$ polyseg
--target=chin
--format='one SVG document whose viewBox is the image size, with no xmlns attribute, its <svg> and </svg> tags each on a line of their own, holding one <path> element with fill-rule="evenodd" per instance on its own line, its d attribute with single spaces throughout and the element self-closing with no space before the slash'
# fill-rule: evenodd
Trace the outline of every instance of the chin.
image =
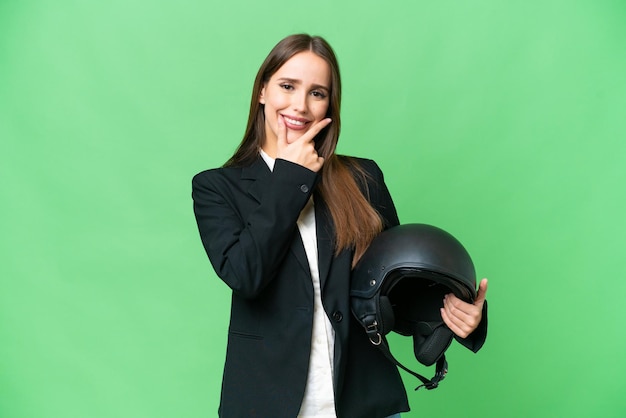
<svg viewBox="0 0 626 418">
<path fill-rule="evenodd" d="M 304 133 L 300 133 L 302 134 L 292 135 L 288 135 L 287 137 L 287 141 L 290 145 L 292 143 L 301 137 Z"/>
</svg>

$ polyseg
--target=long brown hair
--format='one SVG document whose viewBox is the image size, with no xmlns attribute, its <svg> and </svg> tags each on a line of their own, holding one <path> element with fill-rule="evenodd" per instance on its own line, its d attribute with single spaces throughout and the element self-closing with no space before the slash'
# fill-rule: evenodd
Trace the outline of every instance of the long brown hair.
<svg viewBox="0 0 626 418">
<path fill-rule="evenodd" d="M 271 77 L 285 62 L 298 53 L 305 51 L 311 51 L 325 60 L 329 65 L 331 74 L 329 104 L 326 116 L 332 118 L 332 123 L 321 131 L 315 138 L 317 153 L 325 159 L 321 172 L 321 179 L 317 187 L 319 192 L 330 210 L 336 233 L 335 254 L 347 248 L 354 248 L 353 265 L 357 262 L 369 245 L 371 241 L 382 229 L 382 221 L 375 209 L 371 206 L 358 185 L 354 175 L 359 176 L 365 185 L 366 174 L 354 160 L 344 157 L 340 158 L 335 153 L 340 131 L 341 82 L 338 63 L 334 51 L 322 37 L 303 34 L 296 34 L 284 38 L 270 52 L 259 69 L 253 86 L 248 123 L 243 139 L 233 156 L 223 166 L 242 166 L 250 164 L 258 158 L 259 150 L 265 139 L 265 119 L 263 106 L 259 101 L 261 90 Z"/>
</svg>

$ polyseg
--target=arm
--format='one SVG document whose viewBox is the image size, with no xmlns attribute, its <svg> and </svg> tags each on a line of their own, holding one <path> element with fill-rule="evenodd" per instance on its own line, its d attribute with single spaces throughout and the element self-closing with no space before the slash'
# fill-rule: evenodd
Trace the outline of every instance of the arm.
<svg viewBox="0 0 626 418">
<path fill-rule="evenodd" d="M 194 210 L 204 247 L 218 276 L 235 292 L 244 297 L 255 298 L 275 276 L 288 250 L 297 227 L 296 223 L 300 213 L 311 195 L 318 173 L 325 160 L 316 153 L 314 146 L 315 135 L 332 121 L 328 118 L 318 122 L 305 133 L 290 144 L 287 140 L 287 129 L 281 116 L 278 120 L 278 135 L 276 143 L 276 158 L 273 172 L 265 177 L 257 170 L 257 176 L 246 180 L 255 180 L 253 185 L 235 174 L 229 179 L 224 173 L 217 170 L 202 173 L 193 178 L 193 190 Z M 251 191 L 253 187 L 259 202 L 252 202 Z"/>
<path fill-rule="evenodd" d="M 214 170 L 197 174 L 192 181 L 194 210 L 201 238 L 206 251 L 217 274 L 233 291 L 244 297 L 253 298 L 274 278 L 287 252 L 296 230 L 296 222 L 300 212 L 306 203 L 313 189 L 317 174 L 299 165 L 283 160 L 277 159 L 273 173 L 257 179 L 253 182 L 240 180 L 239 171 L 230 178 L 221 170 Z M 260 202 L 255 201 L 249 191 L 253 186 L 258 191 Z"/>
</svg>

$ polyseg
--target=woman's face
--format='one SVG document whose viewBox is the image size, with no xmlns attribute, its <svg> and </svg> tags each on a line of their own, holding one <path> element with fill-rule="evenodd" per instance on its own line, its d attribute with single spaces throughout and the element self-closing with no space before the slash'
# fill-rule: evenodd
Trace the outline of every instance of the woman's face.
<svg viewBox="0 0 626 418">
<path fill-rule="evenodd" d="M 271 156 L 275 158 L 278 127 L 277 123 L 279 115 L 283 115 L 287 131 L 287 142 L 291 143 L 305 133 L 311 126 L 325 118 L 328 110 L 330 93 L 330 69 L 328 63 L 322 58 L 310 51 L 304 51 L 295 55 L 282 65 L 271 77 L 261 90 L 259 102 L 264 105 L 265 125 L 265 140 L 262 149 Z"/>
</svg>

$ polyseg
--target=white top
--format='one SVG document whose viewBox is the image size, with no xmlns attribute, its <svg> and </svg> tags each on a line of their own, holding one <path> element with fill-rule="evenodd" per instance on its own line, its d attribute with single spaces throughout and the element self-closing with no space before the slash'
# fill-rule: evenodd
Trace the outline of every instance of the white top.
<svg viewBox="0 0 626 418">
<path fill-rule="evenodd" d="M 308 261 L 314 290 L 314 311 L 311 350 L 307 380 L 303 402 L 298 417 L 303 418 L 336 418 L 334 399 L 333 380 L 334 345 L 335 334 L 330 321 L 324 310 L 322 303 L 319 273 L 315 216 L 313 197 L 311 197 L 299 216 L 297 223 L 304 246 Z M 262 157 L 272 171 L 275 160 L 268 156 L 262 149 L 260 152 Z"/>
</svg>

